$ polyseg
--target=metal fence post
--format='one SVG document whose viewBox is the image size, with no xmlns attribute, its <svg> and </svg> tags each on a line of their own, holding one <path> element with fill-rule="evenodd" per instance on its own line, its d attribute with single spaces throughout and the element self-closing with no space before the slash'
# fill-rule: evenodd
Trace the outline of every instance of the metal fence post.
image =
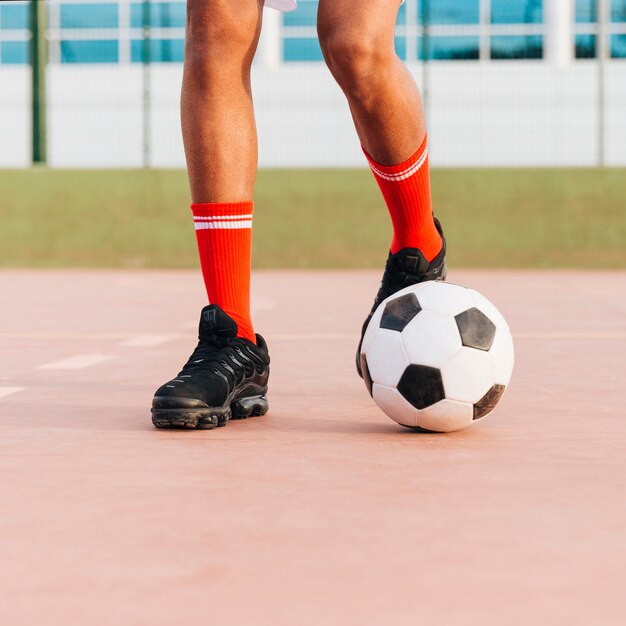
<svg viewBox="0 0 626 626">
<path fill-rule="evenodd" d="M 430 4 L 430 0 L 420 0 L 420 18 L 422 29 L 421 47 L 422 59 L 422 93 L 423 105 L 427 121 L 430 107 L 430 86 L 429 65 L 431 50 L 430 43 L 430 23 L 431 19 Z"/>
<path fill-rule="evenodd" d="M 143 167 L 150 167 L 152 142 L 151 131 L 151 62 L 152 58 L 151 37 L 151 0 L 143 0 L 142 11 L 143 43 L 142 44 L 143 81 L 142 105 L 143 127 Z"/>
<path fill-rule="evenodd" d="M 597 5 L 597 29 L 596 52 L 598 63 L 598 119 L 597 138 L 598 166 L 604 167 L 606 162 L 606 131 L 605 126 L 606 122 L 605 118 L 606 70 L 606 63 L 610 56 L 610 39 L 608 35 L 608 27 L 610 20 L 610 8 L 608 0 L 598 0 Z"/>
<path fill-rule="evenodd" d="M 32 160 L 33 164 L 43 164 L 47 163 L 46 98 L 46 76 L 47 54 L 46 34 L 47 20 L 47 3 L 35 0 L 31 0 L 30 7 L 30 27 L 31 31 L 30 50 L 30 57 L 32 72 Z"/>
<path fill-rule="evenodd" d="M 419 13 L 418 0 L 406 0 L 405 40 L 406 58 L 407 64 L 412 64 L 418 62 L 419 58 L 418 49 L 418 33 Z"/>
</svg>

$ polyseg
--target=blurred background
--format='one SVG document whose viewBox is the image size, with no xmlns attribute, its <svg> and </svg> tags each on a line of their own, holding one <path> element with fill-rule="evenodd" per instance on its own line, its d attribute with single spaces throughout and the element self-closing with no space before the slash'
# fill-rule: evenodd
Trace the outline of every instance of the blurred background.
<svg viewBox="0 0 626 626">
<path fill-rule="evenodd" d="M 395 46 L 422 90 L 428 117 L 435 210 L 445 221 L 452 265 L 520 267 L 626 267 L 626 0 L 406 0 L 398 15 Z M 50 0 L 46 2 L 0 1 L 0 190 L 0 265 L 196 267 L 178 109 L 184 47 L 185 3 L 177 0 Z M 316 0 L 300 0 L 297 11 L 286 14 L 267 9 L 252 81 L 261 143 L 254 262 L 256 267 L 380 267 L 391 234 L 386 212 L 365 164 L 344 98 L 324 65 L 316 35 Z"/>
</svg>

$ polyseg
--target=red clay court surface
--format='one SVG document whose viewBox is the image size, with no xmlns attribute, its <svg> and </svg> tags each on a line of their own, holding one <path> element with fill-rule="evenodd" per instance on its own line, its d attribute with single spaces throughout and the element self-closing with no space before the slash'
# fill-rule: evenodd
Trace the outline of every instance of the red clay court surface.
<svg viewBox="0 0 626 626">
<path fill-rule="evenodd" d="M 196 318 L 203 303 L 200 276 L 195 272 L 1 271 L 0 390 L 1 437 L 0 619 L 10 626 L 313 625 L 626 625 L 626 414 L 626 273 L 520 272 L 452 272 L 451 280 L 475 287 L 493 300 L 508 318 L 516 340 L 517 361 L 512 383 L 495 414 L 467 430 L 446 435 L 412 433 L 393 423 L 376 408 L 354 370 L 353 359 L 358 330 L 377 287 L 379 272 L 256 273 L 254 283 L 257 329 L 268 337 L 273 360 L 270 414 L 211 431 L 169 432 L 152 429 L 149 408 L 154 389 L 177 372 L 194 345 Z"/>
</svg>

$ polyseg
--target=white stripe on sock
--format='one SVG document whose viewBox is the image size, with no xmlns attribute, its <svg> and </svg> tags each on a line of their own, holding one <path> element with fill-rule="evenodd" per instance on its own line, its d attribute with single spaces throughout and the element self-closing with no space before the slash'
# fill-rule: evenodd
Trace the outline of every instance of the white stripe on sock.
<svg viewBox="0 0 626 626">
<path fill-rule="evenodd" d="M 252 228 L 252 220 L 243 221 L 221 220 L 223 221 L 199 222 L 195 222 L 195 230 L 216 229 L 243 229 Z"/>
<path fill-rule="evenodd" d="M 252 220 L 252 214 L 245 214 L 243 215 L 236 215 L 214 216 L 194 216 L 194 221 L 199 222 L 207 222 L 229 220 L 227 221 L 244 220 Z"/>
<path fill-rule="evenodd" d="M 408 178 L 417 172 L 425 162 L 428 156 L 428 148 L 427 146 L 421 157 L 413 164 L 403 171 L 393 174 L 388 174 L 379 170 L 370 160 L 369 163 L 370 167 L 376 175 L 385 180 L 393 182 L 397 182 Z"/>
</svg>

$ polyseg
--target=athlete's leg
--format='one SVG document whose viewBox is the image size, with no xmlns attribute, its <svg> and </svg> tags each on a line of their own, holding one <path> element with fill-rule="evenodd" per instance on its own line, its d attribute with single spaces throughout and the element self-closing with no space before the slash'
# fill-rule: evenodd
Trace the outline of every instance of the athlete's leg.
<svg viewBox="0 0 626 626">
<path fill-rule="evenodd" d="M 193 203 L 192 207 L 204 280 L 210 303 L 219 305 L 238 325 L 238 336 L 255 341 L 250 315 L 250 259 L 252 231 L 252 198 L 257 166 L 257 139 L 252 102 L 250 72 L 260 33 L 263 0 L 188 0 L 184 72 L 181 103 L 182 128 Z"/>
<path fill-rule="evenodd" d="M 182 127 L 193 202 L 192 207 L 203 274 L 210 303 L 201 312 L 197 347 L 176 377 L 158 388 L 152 403 L 152 421 L 158 428 L 211 428 L 226 424 L 230 418 L 264 414 L 268 408 L 266 395 L 269 372 L 269 357 L 266 344 L 252 329 L 249 302 L 252 198 L 257 162 L 257 144 L 250 85 L 250 71 L 261 28 L 262 0 L 188 0 L 184 74 L 181 104 Z"/>
<path fill-rule="evenodd" d="M 318 27 L 321 46 L 328 66 L 347 97 L 358 135 L 390 213 L 394 232 L 390 253 L 380 287 L 370 314 L 363 325 L 357 356 L 357 371 L 364 374 L 360 351 L 363 336 L 373 313 L 381 301 L 406 286 L 424 281 L 446 279 L 445 243 L 432 215 L 427 144 L 424 114 L 419 92 L 410 74 L 394 52 L 394 29 L 400 0 L 319 0 Z"/>
<path fill-rule="evenodd" d="M 432 217 L 424 114 L 420 95 L 413 78 L 396 54 L 394 48 L 394 27 L 400 4 L 400 0 L 319 0 L 318 32 L 325 59 L 330 70 L 347 97 L 358 135 L 389 208 L 394 227 L 394 238 L 391 249 L 394 253 L 404 248 L 419 248 L 427 260 L 432 260 L 441 249 L 442 242 Z"/>
<path fill-rule="evenodd" d="M 231 202 L 251 199 L 256 174 L 257 158 L 257 139 L 251 95 L 250 70 L 260 33 L 263 0 L 187 0 L 187 17 L 184 67 L 181 106 L 182 128 L 193 202 Z"/>
</svg>

